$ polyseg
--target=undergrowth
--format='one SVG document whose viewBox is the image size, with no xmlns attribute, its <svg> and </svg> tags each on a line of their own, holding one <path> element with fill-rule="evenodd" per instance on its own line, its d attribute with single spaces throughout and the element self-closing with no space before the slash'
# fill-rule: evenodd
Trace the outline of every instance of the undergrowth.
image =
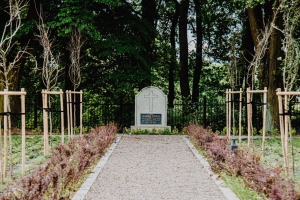
<svg viewBox="0 0 300 200">
<path fill-rule="evenodd" d="M 265 195 L 270 199 L 295 200 L 299 199 L 300 195 L 295 188 L 292 181 L 281 176 L 282 168 L 278 167 L 266 168 L 260 163 L 260 159 L 257 155 L 252 153 L 248 148 L 239 149 L 232 151 L 227 145 L 227 138 L 220 139 L 217 134 L 213 133 L 209 130 L 205 129 L 200 126 L 191 123 L 189 126 L 185 127 L 184 131 L 190 136 L 198 146 L 206 151 L 206 156 L 212 161 L 211 166 L 214 171 L 223 171 L 232 176 L 241 177 L 246 185 L 256 191 Z"/>
<path fill-rule="evenodd" d="M 104 154 L 106 149 L 116 138 L 117 127 L 113 124 L 109 124 L 104 128 L 95 127 L 90 134 L 86 134 L 81 137 L 75 137 L 65 144 L 60 144 L 55 148 L 53 149 L 49 159 L 35 171 L 21 179 L 17 180 L 14 184 L 10 185 L 6 191 L 0 197 L 1 200 L 17 199 L 33 199 L 37 200 L 42 199 L 54 199 L 52 200 L 61 199 L 70 199 L 70 190 L 69 186 L 72 185 L 81 180 L 86 171 L 91 165 L 93 163 Z"/>
</svg>

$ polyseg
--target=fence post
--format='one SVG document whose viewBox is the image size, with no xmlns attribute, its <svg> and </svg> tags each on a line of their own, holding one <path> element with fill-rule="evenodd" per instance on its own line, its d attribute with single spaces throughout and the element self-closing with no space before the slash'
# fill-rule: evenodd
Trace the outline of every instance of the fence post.
<svg viewBox="0 0 300 200">
<path fill-rule="evenodd" d="M 206 115 L 206 105 L 207 107 L 206 102 L 206 96 L 204 96 L 203 99 L 203 120 L 204 128 L 208 127 L 207 126 Z"/>
</svg>

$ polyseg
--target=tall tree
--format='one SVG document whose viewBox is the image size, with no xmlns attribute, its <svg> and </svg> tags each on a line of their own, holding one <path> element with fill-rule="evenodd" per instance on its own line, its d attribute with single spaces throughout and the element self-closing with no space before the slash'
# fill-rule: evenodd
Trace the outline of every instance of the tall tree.
<svg viewBox="0 0 300 200">
<path fill-rule="evenodd" d="M 268 87 L 268 102 L 267 125 L 267 130 L 272 130 L 279 127 L 279 123 L 278 102 L 277 100 L 276 89 L 282 86 L 282 78 L 280 74 L 280 60 L 277 58 L 281 57 L 281 42 L 282 36 L 281 32 L 274 28 L 275 26 L 281 29 L 282 27 L 282 16 L 278 10 L 279 3 L 274 0 L 269 1 L 265 1 L 264 5 L 256 5 L 255 7 L 251 7 L 247 8 L 247 12 L 252 36 L 252 39 L 256 49 L 256 53 L 261 50 L 261 55 L 257 57 L 258 61 L 259 69 L 258 73 L 259 77 L 260 88 Z M 263 41 L 265 45 L 262 48 L 261 45 Z"/>
<path fill-rule="evenodd" d="M 187 32 L 188 16 L 189 4 L 189 0 L 182 0 L 181 3 L 180 9 L 179 26 L 179 35 L 180 55 L 180 63 L 181 67 L 180 74 L 180 79 L 181 95 L 186 99 L 190 97 L 189 79 L 189 75 L 188 70 L 189 72 L 188 65 L 188 43 Z"/>
<path fill-rule="evenodd" d="M 171 60 L 169 70 L 169 86 L 168 101 L 168 105 L 171 109 L 172 108 L 174 107 L 175 91 L 174 78 L 174 74 L 175 66 L 177 65 L 176 54 L 177 56 L 176 47 L 176 26 L 177 28 L 180 12 L 180 4 L 177 2 L 179 1 L 174 1 L 175 3 L 175 11 L 172 17 L 171 23 L 170 40 L 171 48 L 172 46 L 171 53 Z"/>
<path fill-rule="evenodd" d="M 0 11 L 1 18 L 0 23 L 0 27 L 4 26 L 3 27 L 3 32 L 1 32 L 2 36 L 0 40 L 0 47 L 1 51 L 0 66 L 5 71 L 1 71 L 1 76 L 0 90 L 6 88 L 12 91 L 20 91 L 20 80 L 22 76 L 22 72 L 24 68 L 24 64 L 27 57 L 34 58 L 28 51 L 29 41 L 29 31 L 31 27 L 29 23 L 25 23 L 31 20 L 34 16 L 34 11 L 31 5 L 32 1 L 27 2 L 16 0 L 10 0 L 8 1 L 3 1 L 4 5 L 0 5 L 4 9 Z M 20 112 L 20 98 L 16 96 L 11 96 L 10 98 L 11 112 L 16 113 Z M 13 126 L 17 124 L 17 117 L 12 117 L 11 120 Z M 28 26 L 24 27 L 24 24 Z"/>
<path fill-rule="evenodd" d="M 196 48 L 196 62 L 194 66 L 193 82 L 192 91 L 192 102 L 197 104 L 198 106 L 199 98 L 199 87 L 200 77 L 202 66 L 202 22 L 202 18 L 201 13 L 202 15 L 202 10 L 201 1 L 199 0 L 194 0 L 196 17 L 196 41 L 197 39 Z"/>
<path fill-rule="evenodd" d="M 149 74 L 147 79 L 141 83 L 140 89 L 146 86 L 152 85 L 151 84 L 151 66 L 153 63 L 153 49 L 155 37 L 155 32 L 156 10 L 156 0 L 142 0 L 141 4 L 142 8 L 142 18 L 147 23 L 145 24 L 149 26 L 148 31 L 148 35 L 151 37 L 146 37 L 142 39 L 143 45 L 145 49 L 141 51 L 144 57 L 148 57 L 150 62 L 148 68 L 148 72 Z"/>
</svg>

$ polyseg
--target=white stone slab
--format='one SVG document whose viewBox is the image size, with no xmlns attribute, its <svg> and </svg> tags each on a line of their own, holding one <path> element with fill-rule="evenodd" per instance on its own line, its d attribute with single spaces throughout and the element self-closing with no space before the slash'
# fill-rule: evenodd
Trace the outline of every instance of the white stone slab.
<svg viewBox="0 0 300 200">
<path fill-rule="evenodd" d="M 140 128 L 145 129 L 149 129 L 154 127 L 158 129 L 163 129 L 166 127 L 168 127 L 171 132 L 171 127 L 167 126 L 167 97 L 159 88 L 153 86 L 149 86 L 142 89 L 135 97 L 135 125 L 131 127 L 131 129 L 135 129 Z"/>
</svg>

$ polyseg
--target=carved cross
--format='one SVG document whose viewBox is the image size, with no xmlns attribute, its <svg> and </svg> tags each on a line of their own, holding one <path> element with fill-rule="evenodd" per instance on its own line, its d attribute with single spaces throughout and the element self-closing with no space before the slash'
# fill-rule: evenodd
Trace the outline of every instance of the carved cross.
<svg viewBox="0 0 300 200">
<path fill-rule="evenodd" d="M 152 112 L 153 110 L 153 102 L 154 98 L 158 98 L 158 95 L 154 95 L 153 92 L 154 91 L 149 91 L 151 92 L 147 95 L 144 95 L 144 98 L 148 98 L 149 100 L 149 111 Z"/>
</svg>

